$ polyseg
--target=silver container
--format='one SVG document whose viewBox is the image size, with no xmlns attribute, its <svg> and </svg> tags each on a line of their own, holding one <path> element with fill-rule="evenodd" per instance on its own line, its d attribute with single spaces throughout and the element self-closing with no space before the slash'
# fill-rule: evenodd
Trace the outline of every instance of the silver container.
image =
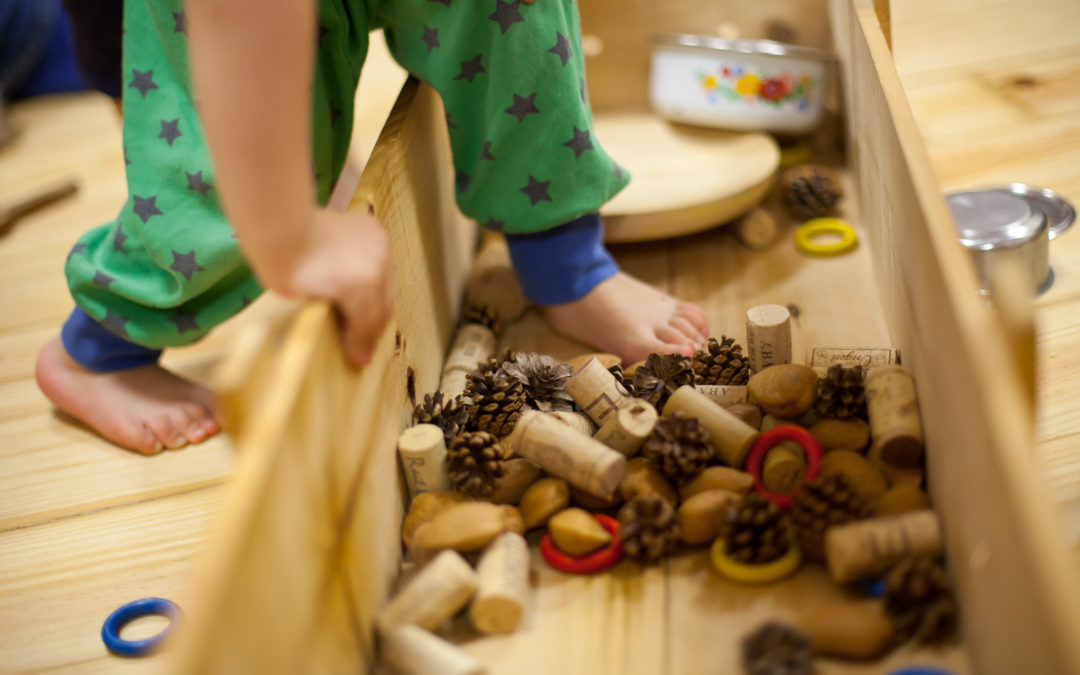
<svg viewBox="0 0 1080 675">
<path fill-rule="evenodd" d="M 1076 217 L 1071 205 L 1053 192 L 1020 184 L 1012 184 L 1005 186 L 950 193 L 946 199 L 954 218 L 960 243 L 971 252 L 979 279 L 981 293 L 991 293 L 993 271 L 1002 261 L 1012 260 L 1028 273 L 1031 294 L 1036 295 L 1048 289 L 1053 281 L 1053 273 L 1049 263 L 1049 240 L 1068 228 Z"/>
</svg>

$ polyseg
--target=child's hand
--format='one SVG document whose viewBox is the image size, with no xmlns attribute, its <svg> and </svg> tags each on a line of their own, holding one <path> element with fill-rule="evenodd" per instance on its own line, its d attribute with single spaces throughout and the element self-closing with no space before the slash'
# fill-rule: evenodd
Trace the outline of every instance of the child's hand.
<svg viewBox="0 0 1080 675">
<path fill-rule="evenodd" d="M 308 246 L 296 261 L 286 288 L 278 289 L 287 295 L 321 299 L 332 302 L 343 318 L 342 343 L 346 356 L 357 365 L 366 364 L 392 309 L 391 266 L 387 233 L 377 220 L 365 214 L 341 213 L 320 209 L 317 213 Z"/>
</svg>

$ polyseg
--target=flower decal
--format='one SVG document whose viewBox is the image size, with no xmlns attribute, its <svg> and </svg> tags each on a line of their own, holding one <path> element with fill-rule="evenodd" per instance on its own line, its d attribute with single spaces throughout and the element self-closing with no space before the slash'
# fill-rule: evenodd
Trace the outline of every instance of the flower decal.
<svg viewBox="0 0 1080 675">
<path fill-rule="evenodd" d="M 759 103 L 775 107 L 790 105 L 799 110 L 807 110 L 810 106 L 811 92 L 815 91 L 820 83 L 807 73 L 757 73 L 748 71 L 742 64 L 725 63 L 712 72 L 698 72 L 698 79 L 707 100 L 711 103 L 716 103 L 722 100 L 739 101 L 751 104 Z"/>
<path fill-rule="evenodd" d="M 774 78 L 770 78 L 762 82 L 759 93 L 762 98 L 771 101 L 778 101 L 782 100 L 789 90 L 785 82 L 780 79 Z"/>
<path fill-rule="evenodd" d="M 761 87 L 761 82 L 758 77 L 751 73 L 747 73 L 737 80 L 735 84 L 735 91 L 744 96 L 752 96 L 758 93 Z"/>
</svg>

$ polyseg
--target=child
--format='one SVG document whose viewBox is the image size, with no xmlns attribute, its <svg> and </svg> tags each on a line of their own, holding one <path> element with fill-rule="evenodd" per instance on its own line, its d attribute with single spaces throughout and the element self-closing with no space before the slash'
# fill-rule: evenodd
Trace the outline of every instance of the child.
<svg viewBox="0 0 1080 675">
<path fill-rule="evenodd" d="M 333 301 L 344 317 L 343 346 L 352 362 L 364 364 L 391 311 L 389 257 L 385 232 L 372 217 L 321 210 L 345 160 L 351 129 L 354 93 L 371 28 L 384 28 L 395 59 L 438 91 L 444 100 L 457 177 L 457 198 L 462 211 L 485 226 L 504 232 L 525 291 L 558 331 L 632 362 L 655 350 L 690 354 L 708 334 L 702 312 L 620 272 L 602 244 L 602 225 L 596 210 L 629 180 L 592 137 L 575 5 L 567 0 L 325 0 L 320 3 L 285 0 L 128 0 L 125 5 L 123 135 L 130 198 L 115 221 L 87 233 L 70 252 L 65 270 L 78 307 L 39 358 L 37 376 L 42 390 L 59 406 L 116 443 L 146 454 L 202 441 L 220 428 L 211 393 L 157 366 L 161 348 L 192 343 L 269 288 L 287 296 Z"/>
</svg>

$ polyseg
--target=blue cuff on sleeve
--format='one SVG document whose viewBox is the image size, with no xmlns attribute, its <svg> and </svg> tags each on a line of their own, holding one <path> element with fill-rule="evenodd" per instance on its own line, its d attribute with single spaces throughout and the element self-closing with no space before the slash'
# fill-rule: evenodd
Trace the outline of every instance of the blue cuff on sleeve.
<svg viewBox="0 0 1080 675">
<path fill-rule="evenodd" d="M 568 303 L 582 298 L 596 286 L 618 272 L 618 266 L 603 244 L 603 222 L 599 214 L 592 213 L 560 226 L 541 232 L 506 236 L 512 261 L 527 297 L 536 304 L 546 306 Z"/>
<path fill-rule="evenodd" d="M 111 332 L 80 308 L 76 307 L 63 326 L 61 332 L 61 340 L 68 354 L 83 367 L 94 372 L 111 372 L 149 365 L 156 364 L 162 352 L 142 346 L 126 340 Z"/>
</svg>

